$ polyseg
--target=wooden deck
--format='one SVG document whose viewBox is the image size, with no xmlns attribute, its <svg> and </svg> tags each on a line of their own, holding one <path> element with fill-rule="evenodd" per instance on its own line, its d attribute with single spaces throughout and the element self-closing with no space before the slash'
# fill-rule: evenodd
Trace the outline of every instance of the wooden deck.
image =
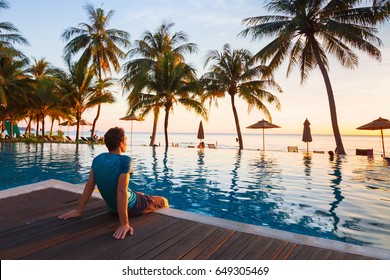
<svg viewBox="0 0 390 280">
<path fill-rule="evenodd" d="M 217 259 L 230 260 L 235 259 L 244 260 L 263 259 L 267 260 L 286 259 L 303 260 L 312 259 L 330 260 L 373 259 L 368 257 L 310 246 L 237 231 L 156 213 L 152 213 L 144 216 L 131 219 L 131 223 L 134 228 L 134 235 L 123 240 L 116 240 L 111 237 L 117 225 L 117 215 L 109 214 L 103 201 L 92 197 L 85 214 L 82 218 L 63 221 L 56 219 L 57 215 L 74 208 L 78 205 L 79 194 L 54 188 L 49 188 L 19 195 L 0 199 L 0 259 L 141 259 L 166 259 L 170 260 L 181 259 Z"/>
</svg>

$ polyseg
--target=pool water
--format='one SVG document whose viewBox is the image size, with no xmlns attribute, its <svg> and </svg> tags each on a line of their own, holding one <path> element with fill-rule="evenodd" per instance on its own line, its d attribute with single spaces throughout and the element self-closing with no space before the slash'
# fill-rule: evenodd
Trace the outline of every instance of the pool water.
<svg viewBox="0 0 390 280">
<path fill-rule="evenodd" d="M 377 156 L 371 159 L 360 156 L 348 156 L 331 159 L 327 154 L 318 154 L 290 153 L 279 151 L 262 152 L 253 150 L 213 149 L 200 150 L 187 148 L 155 148 L 136 146 L 129 151 L 135 161 L 131 184 L 133 189 L 147 193 L 166 196 L 173 208 L 312 236 L 321 237 L 366 246 L 390 250 L 390 168 Z M 0 176 L 0 190 L 49 179 L 56 179 L 74 183 L 86 182 L 93 157 L 105 151 L 105 146 L 98 146 L 49 143 L 42 144 L 0 143 L 1 151 L 0 163 L 3 167 Z"/>
</svg>

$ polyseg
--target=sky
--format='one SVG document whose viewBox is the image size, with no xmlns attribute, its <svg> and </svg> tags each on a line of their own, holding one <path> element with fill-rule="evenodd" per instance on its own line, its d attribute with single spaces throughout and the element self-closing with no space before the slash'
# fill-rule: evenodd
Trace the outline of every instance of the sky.
<svg viewBox="0 0 390 280">
<path fill-rule="evenodd" d="M 42 0 L 8 0 L 10 9 L 0 11 L 0 22 L 8 21 L 14 24 L 31 45 L 17 47 L 31 58 L 46 58 L 53 66 L 64 67 L 62 56 L 65 43 L 60 37 L 66 28 L 77 26 L 80 22 L 87 22 L 87 15 L 84 7 L 88 2 L 96 7 L 102 7 L 105 11 L 114 10 L 115 14 L 108 27 L 129 31 L 131 41 L 139 39 L 145 30 L 154 31 L 163 21 L 175 23 L 172 32 L 183 31 L 189 36 L 189 42 L 198 44 L 198 53 L 187 56 L 186 60 L 196 68 L 199 77 L 208 70 L 204 68 L 205 56 L 208 50 L 221 50 L 225 43 L 229 43 L 234 49 L 245 48 L 256 54 L 269 40 L 255 41 L 237 36 L 246 27 L 241 23 L 244 18 L 261 15 L 270 14 L 264 8 L 264 1 L 256 0 L 138 0 L 84 1 L 70 0 L 64 1 Z M 381 62 L 371 59 L 365 54 L 357 52 L 359 56 L 359 67 L 353 70 L 342 68 L 337 61 L 331 59 L 329 73 L 334 92 L 341 134 L 369 134 L 378 135 L 377 131 L 358 131 L 357 127 L 380 117 L 390 119 L 390 23 L 380 27 L 378 35 L 383 41 Z M 326 90 L 321 73 L 318 69 L 312 71 L 307 82 L 301 85 L 298 68 L 286 78 L 286 63 L 275 74 L 275 79 L 284 91 L 280 94 L 276 93 L 282 105 L 280 111 L 266 104 L 272 116 L 272 122 L 280 126 L 280 129 L 274 129 L 269 133 L 282 134 L 300 134 L 303 130 L 303 123 L 307 117 L 310 122 L 312 134 L 332 134 L 332 130 Z M 205 133 L 235 133 L 236 130 L 229 97 L 218 101 L 219 107 L 211 106 L 209 110 L 209 121 L 204 123 Z M 119 126 L 129 129 L 130 123 L 118 120 L 127 112 L 126 93 L 117 87 L 115 104 L 103 104 L 101 116 L 97 125 L 97 130 L 104 131 L 113 126 Z M 169 120 L 169 132 L 196 132 L 201 118 L 192 112 L 176 106 Z M 247 106 L 243 101 L 237 100 L 237 107 L 242 133 L 260 133 L 246 127 L 264 118 L 264 114 L 255 109 L 248 113 Z M 132 130 L 142 132 L 151 132 L 153 119 L 152 113 L 142 122 L 134 122 Z M 92 123 L 96 113 L 96 108 L 86 112 L 83 117 Z M 163 132 L 164 111 L 160 112 L 158 132 Z M 120 72 L 116 77 L 122 77 Z"/>
</svg>

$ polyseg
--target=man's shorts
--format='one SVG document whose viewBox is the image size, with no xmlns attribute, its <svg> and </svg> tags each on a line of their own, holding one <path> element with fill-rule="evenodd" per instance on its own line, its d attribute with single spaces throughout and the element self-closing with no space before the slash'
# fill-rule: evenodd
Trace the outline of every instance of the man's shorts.
<svg viewBox="0 0 390 280">
<path fill-rule="evenodd" d="M 165 206 L 165 202 L 163 197 L 159 196 L 154 196 L 146 195 L 142 193 L 134 192 L 136 193 L 136 197 L 137 199 L 136 204 L 133 208 L 129 209 L 128 214 L 131 217 L 138 216 L 151 212 L 160 208 L 166 207 Z"/>
</svg>

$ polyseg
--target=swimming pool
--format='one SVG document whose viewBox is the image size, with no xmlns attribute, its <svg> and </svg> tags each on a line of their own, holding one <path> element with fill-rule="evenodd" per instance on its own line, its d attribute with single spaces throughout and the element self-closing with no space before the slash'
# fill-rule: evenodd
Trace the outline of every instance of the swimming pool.
<svg viewBox="0 0 390 280">
<path fill-rule="evenodd" d="M 135 171 L 131 180 L 131 187 L 142 192 L 166 196 L 170 201 L 171 207 L 217 217 L 308 235 L 343 241 L 349 243 L 390 250 L 390 167 L 383 164 L 381 157 L 370 159 L 366 157 L 350 156 L 330 160 L 326 154 L 314 154 L 308 157 L 301 153 L 290 153 L 278 151 L 262 152 L 249 150 L 239 151 L 231 149 L 206 149 L 202 151 L 186 148 L 154 148 L 138 146 L 132 148 L 132 154 L 135 160 Z M 49 179 L 57 179 L 75 183 L 86 181 L 92 158 L 105 150 L 105 146 L 97 146 L 48 143 L 42 144 L 0 143 L 2 168 L 0 178 L 0 189 L 8 188 Z"/>
</svg>

